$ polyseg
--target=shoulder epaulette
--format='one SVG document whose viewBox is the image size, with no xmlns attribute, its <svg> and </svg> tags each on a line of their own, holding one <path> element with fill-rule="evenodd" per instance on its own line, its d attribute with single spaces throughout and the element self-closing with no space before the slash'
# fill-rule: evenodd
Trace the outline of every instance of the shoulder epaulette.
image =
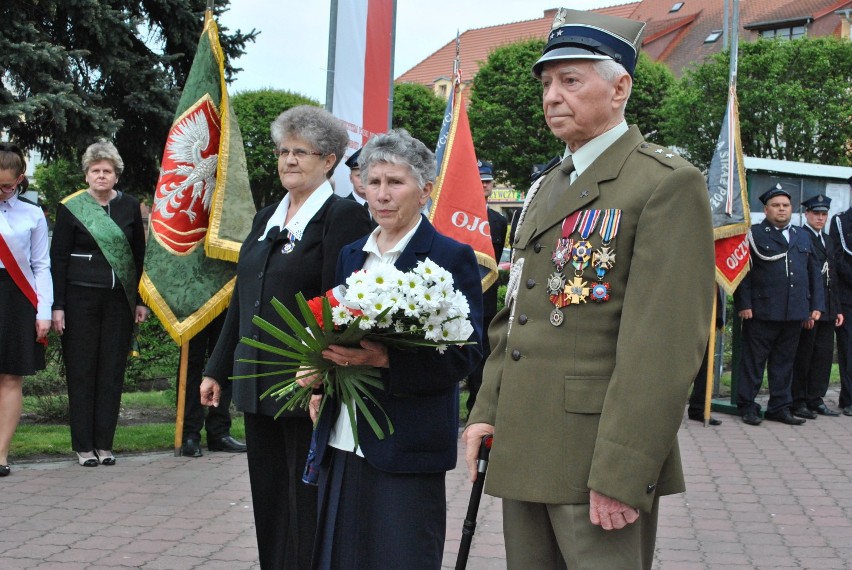
<svg viewBox="0 0 852 570">
<path fill-rule="evenodd" d="M 673 169 L 691 165 L 689 162 L 674 151 L 666 147 L 647 142 L 643 142 L 638 146 L 638 151 L 643 154 L 654 158 L 662 164 L 668 166 Z"/>
</svg>

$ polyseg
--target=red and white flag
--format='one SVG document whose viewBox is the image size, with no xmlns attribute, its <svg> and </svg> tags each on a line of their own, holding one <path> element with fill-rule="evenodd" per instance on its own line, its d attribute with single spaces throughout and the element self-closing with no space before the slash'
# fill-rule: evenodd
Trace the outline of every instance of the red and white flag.
<svg viewBox="0 0 852 570">
<path fill-rule="evenodd" d="M 362 147 L 372 135 L 385 132 L 390 128 L 394 42 L 394 32 L 396 0 L 333 0 L 331 6 L 331 20 L 329 62 L 331 91 L 330 112 L 344 122 L 350 136 L 349 149 L 341 161 L 345 161 L 351 153 Z M 335 186 L 337 194 L 348 195 L 351 190 L 347 168 L 338 168 L 335 173 Z"/>
</svg>

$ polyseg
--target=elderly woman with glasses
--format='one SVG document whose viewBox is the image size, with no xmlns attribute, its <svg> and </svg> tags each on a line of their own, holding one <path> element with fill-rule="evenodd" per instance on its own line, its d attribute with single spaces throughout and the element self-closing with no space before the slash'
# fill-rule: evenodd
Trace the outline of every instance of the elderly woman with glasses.
<svg viewBox="0 0 852 570">
<path fill-rule="evenodd" d="M 362 150 L 359 162 L 367 200 L 378 227 L 369 235 L 342 249 L 335 283 L 342 283 L 355 271 L 391 264 L 405 272 L 427 258 L 452 273 L 455 287 L 467 298 L 474 331 L 469 345 L 449 347 L 443 354 L 432 348 L 404 351 L 366 340 L 357 348 L 331 345 L 322 356 L 338 365 L 373 366 L 380 371 L 383 389 L 370 389 L 392 423 L 395 431 L 380 440 L 357 410 L 357 445 L 345 406 L 325 406 L 340 413 L 322 413 L 316 431 L 320 510 L 317 541 L 312 569 L 440 569 L 446 529 L 446 503 L 445 474 L 456 465 L 459 409 L 459 382 L 473 370 L 481 358 L 482 296 L 478 265 L 472 248 L 438 233 L 421 212 L 435 181 L 436 163 L 432 152 L 402 129 L 373 137 Z M 317 396 L 311 402 L 311 414 L 317 414 Z M 314 379 L 305 377 L 300 383 L 306 385 Z"/>
<path fill-rule="evenodd" d="M 23 153 L 19 147 L 3 141 L 0 145 L 0 477 L 9 476 L 8 452 L 21 415 L 23 375 L 31 375 L 45 367 L 44 346 L 38 342 L 45 338 L 51 326 L 51 307 L 53 295 L 48 252 L 48 230 L 45 217 L 40 208 L 20 195 L 24 183 L 26 166 Z"/>
<path fill-rule="evenodd" d="M 238 341 L 243 336 L 270 343 L 271 338 L 251 323 L 255 314 L 282 327 L 283 323 L 269 302 L 274 296 L 297 315 L 296 295 L 299 291 L 308 299 L 322 294 L 334 285 L 335 266 L 341 247 L 370 232 L 368 214 L 356 203 L 334 195 L 328 179 L 345 152 L 349 137 L 342 124 L 327 111 L 313 106 L 296 106 L 278 116 L 271 126 L 280 179 L 286 193 L 282 200 L 258 212 L 240 252 L 235 289 L 220 338 L 207 365 L 201 387 L 201 403 L 218 406 L 220 387 L 233 375 L 257 375 L 254 379 L 234 380 L 232 401 L 245 415 L 246 444 L 260 562 L 262 569 L 304 569 L 310 565 L 316 521 L 316 488 L 301 482 L 311 438 L 312 423 L 306 411 L 293 411 L 274 418 L 282 403 L 272 398 L 259 398 L 270 387 L 284 378 L 280 376 L 263 376 L 269 367 L 237 360 L 269 360 L 268 356 Z"/>
</svg>

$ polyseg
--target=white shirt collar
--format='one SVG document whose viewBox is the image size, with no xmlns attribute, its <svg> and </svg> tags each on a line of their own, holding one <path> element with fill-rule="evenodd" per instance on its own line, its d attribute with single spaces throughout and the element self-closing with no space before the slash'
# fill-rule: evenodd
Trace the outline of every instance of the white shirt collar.
<svg viewBox="0 0 852 570">
<path fill-rule="evenodd" d="M 578 177 L 582 175 L 585 170 L 608 148 L 619 138 L 628 131 L 627 122 L 624 120 L 614 127 L 602 134 L 589 141 L 573 154 L 566 146 L 565 156 L 572 156 L 574 167 Z"/>
<path fill-rule="evenodd" d="M 285 229 L 290 232 L 295 240 L 301 240 L 305 229 L 308 224 L 318 211 L 334 193 L 329 182 L 325 180 L 315 191 L 310 194 L 305 202 L 285 227 L 284 222 L 290 203 L 290 197 L 289 193 L 283 198 L 267 222 L 265 230 L 259 237 L 258 241 L 263 241 L 271 228 L 277 227 L 281 230 Z"/>
<path fill-rule="evenodd" d="M 0 200 L 0 203 L 6 204 L 10 207 L 14 207 L 17 202 L 19 197 L 19 192 L 18 194 L 17 192 L 12 194 L 10 198 L 6 200 Z"/>
<path fill-rule="evenodd" d="M 386 256 L 394 255 L 394 262 L 411 240 L 424 219 L 419 215 L 416 225 L 406 234 L 390 249 L 382 254 L 377 246 L 377 238 L 381 231 L 381 226 L 377 227 L 371 233 L 362 249 L 369 254 L 374 254 L 380 259 Z"/>
</svg>

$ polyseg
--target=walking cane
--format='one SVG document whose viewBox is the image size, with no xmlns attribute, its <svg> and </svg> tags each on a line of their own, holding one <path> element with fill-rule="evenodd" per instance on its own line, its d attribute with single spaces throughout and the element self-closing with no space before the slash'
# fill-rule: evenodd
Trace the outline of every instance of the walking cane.
<svg viewBox="0 0 852 570">
<path fill-rule="evenodd" d="M 472 539 L 475 532 L 477 515 L 481 499 L 490 451 L 493 439 L 492 435 L 487 435 L 482 438 L 479 450 L 477 465 L 477 477 L 472 487 L 471 496 L 466 516 L 463 525 L 461 542 L 460 543 L 457 561 L 455 568 L 457 570 L 465 570 L 467 563 Z"/>
</svg>

